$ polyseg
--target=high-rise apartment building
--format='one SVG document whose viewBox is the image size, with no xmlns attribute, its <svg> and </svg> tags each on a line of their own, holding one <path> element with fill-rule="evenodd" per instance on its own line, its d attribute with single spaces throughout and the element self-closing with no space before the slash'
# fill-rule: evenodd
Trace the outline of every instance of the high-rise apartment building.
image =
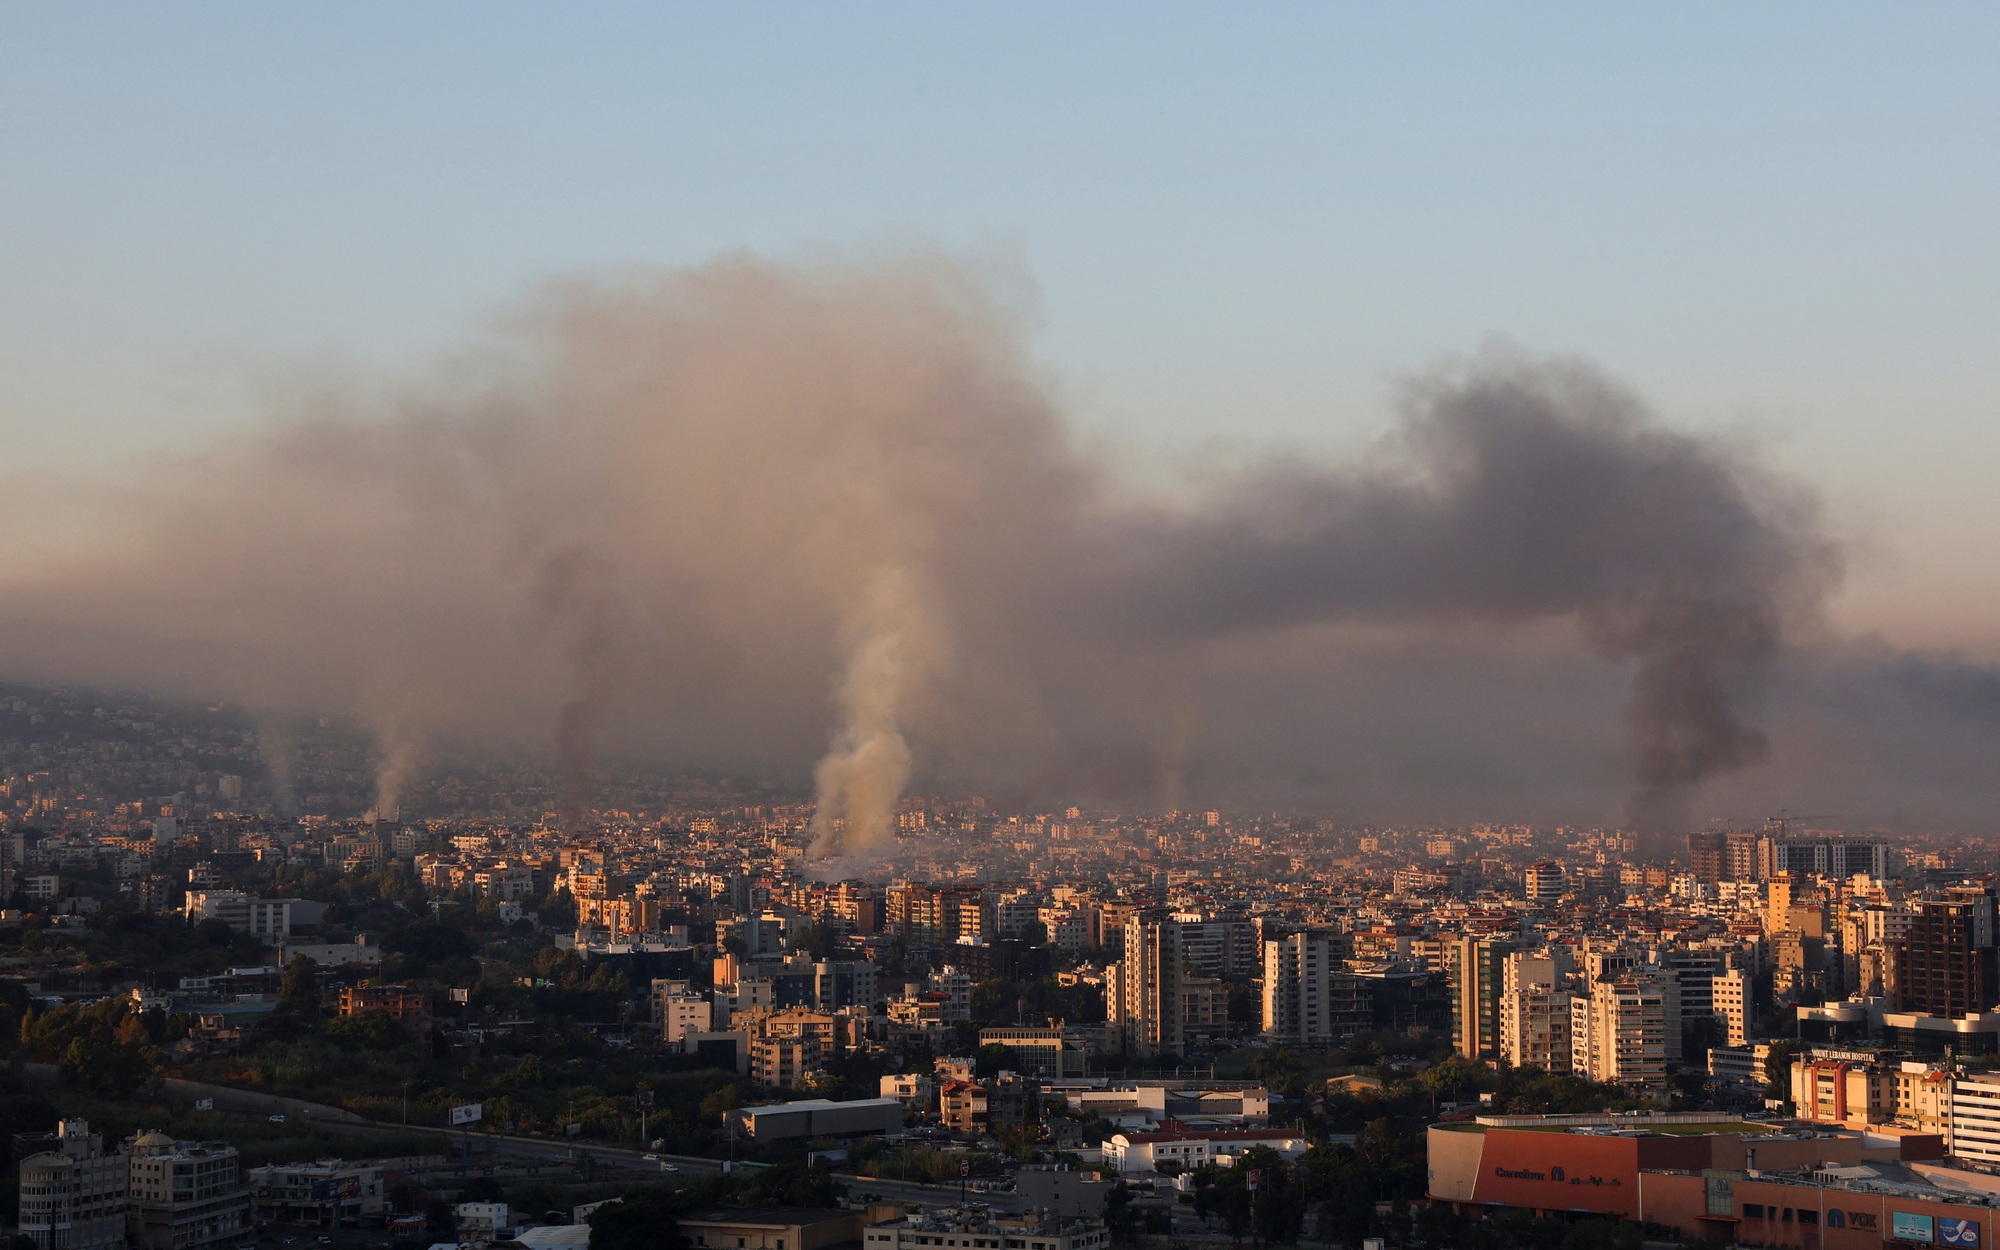
<svg viewBox="0 0 2000 1250">
<path fill-rule="evenodd" d="M 1135 1055 L 1185 1054 L 1183 981 L 1186 975 L 1180 924 L 1161 912 L 1138 912 L 1125 921 L 1123 958 L 1109 970 L 1107 981 L 1107 1014 L 1111 1021 L 1123 1027 L 1127 1048 Z"/>
<path fill-rule="evenodd" d="M 1749 975 L 1742 969 L 1732 967 L 1716 975 L 1711 982 L 1711 1010 L 1724 1022 L 1725 1044 L 1732 1047 L 1747 1046 L 1751 988 Z"/>
<path fill-rule="evenodd" d="M 1461 936 L 1447 943 L 1446 962 L 1452 1000 L 1453 1046 L 1461 1056 L 1473 1059 L 1497 1059 L 1501 1054 L 1500 1009 L 1507 957 L 1514 947 L 1502 940 Z"/>
<path fill-rule="evenodd" d="M 1555 959 L 1516 951 L 1507 957 L 1500 1006 L 1501 1058 L 1514 1067 L 1536 1067 L 1553 1073 L 1571 1070 L 1572 996 L 1561 987 L 1562 982 Z"/>
<path fill-rule="evenodd" d="M 1898 1009 L 1952 1017 L 1984 1011 L 1993 1005 L 2000 988 L 1996 978 L 1995 899 L 1989 888 L 1967 883 L 1918 901 L 1905 935 L 1891 949 Z"/>
<path fill-rule="evenodd" d="M 1207 976 L 1247 982 L 1257 971 L 1261 957 L 1256 925 L 1246 916 L 1212 916 L 1199 913 L 1176 913 L 1173 918 L 1181 925 L 1184 961 L 1192 968 Z"/>
<path fill-rule="evenodd" d="M 1727 881 L 1754 881 L 1760 879 L 1759 864 L 1759 847 L 1764 835 L 1753 831 L 1712 831 L 1697 832 L 1689 835 L 1691 873 L 1698 880 L 1712 885 Z"/>
<path fill-rule="evenodd" d="M 1862 874 L 1878 878 L 1889 876 L 1890 856 L 1887 842 L 1878 838 L 1804 835 L 1798 836 L 1766 834 L 1757 843 L 1759 875 L 1766 879 L 1785 874 L 1804 879 L 1816 876 L 1844 879 Z"/>
<path fill-rule="evenodd" d="M 1642 966 L 1591 983 L 1589 997 L 1572 1005 L 1572 1069 L 1598 1082 L 1621 1084 L 1641 1088 L 1659 1088 L 1666 1084 L 1669 1061 L 1679 1059 L 1679 1014 L 1677 988 L 1673 977 L 1659 968 Z"/>
<path fill-rule="evenodd" d="M 1269 1039 L 1293 1045 L 1308 1046 L 1330 1044 L 1357 1031 L 1352 1005 L 1352 979 L 1343 972 L 1350 950 L 1348 935 L 1323 931 L 1307 931 L 1265 941 L 1263 949 L 1263 1029 Z M 1358 1027 L 1368 1027 L 1364 1017 Z"/>
</svg>

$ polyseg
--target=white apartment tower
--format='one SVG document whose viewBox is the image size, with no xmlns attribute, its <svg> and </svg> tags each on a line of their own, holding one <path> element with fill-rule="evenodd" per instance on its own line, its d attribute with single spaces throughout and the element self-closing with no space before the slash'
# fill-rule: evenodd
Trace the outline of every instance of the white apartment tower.
<svg viewBox="0 0 2000 1250">
<path fill-rule="evenodd" d="M 1301 932 L 1263 943 L 1263 1030 L 1267 1037 L 1289 1044 L 1307 1046 L 1336 1042 L 1334 975 L 1341 970 L 1349 948 L 1345 935 Z"/>
<path fill-rule="evenodd" d="M 1668 1060 L 1678 1058 L 1679 1026 L 1678 994 L 1673 976 L 1642 967 L 1611 974 L 1591 984 L 1589 997 L 1576 1003 L 1572 1011 L 1571 1061 L 1573 1070 L 1597 1082 L 1658 1089 L 1666 1084 Z"/>
<path fill-rule="evenodd" d="M 1184 964 L 1180 924 L 1162 914 L 1141 912 L 1128 919 L 1125 928 L 1124 958 L 1112 968 L 1107 983 L 1107 1007 L 1110 1020 L 1123 1026 L 1127 1046 L 1135 1056 L 1149 1056 L 1162 1053 L 1184 1054 Z"/>
<path fill-rule="evenodd" d="M 1748 1014 L 1751 991 L 1748 976 L 1742 968 L 1732 967 L 1714 977 L 1712 984 L 1713 1012 L 1725 1022 L 1725 1044 L 1732 1047 L 1741 1047 L 1748 1043 Z"/>
<path fill-rule="evenodd" d="M 1518 952 L 1508 957 L 1500 1006 L 1501 1057 L 1514 1067 L 1534 1067 L 1556 1073 L 1571 1071 L 1572 1021 L 1572 996 L 1562 989 L 1555 958 Z"/>
</svg>

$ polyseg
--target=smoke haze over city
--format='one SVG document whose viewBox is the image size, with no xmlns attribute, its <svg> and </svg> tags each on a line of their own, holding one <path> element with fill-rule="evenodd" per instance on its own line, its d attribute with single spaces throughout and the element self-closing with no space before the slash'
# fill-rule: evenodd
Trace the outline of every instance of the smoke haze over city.
<svg viewBox="0 0 2000 1250">
<path fill-rule="evenodd" d="M 820 847 L 833 854 L 882 843 L 906 787 L 1154 805 L 1295 805 L 1358 819 L 1481 817 L 1627 822 L 1668 831 L 1723 803 L 1777 806 L 1796 793 L 1831 794 L 1860 821 L 1966 821 L 1992 795 L 1979 761 L 1996 728 L 1987 671 L 1834 636 L 1822 612 L 1844 559 L 1811 484 L 1772 470 L 1752 442 L 1680 433 L 1590 363 L 1492 347 L 1405 380 L 1392 434 L 1345 458 L 1280 446 L 1213 465 L 1135 472 L 1115 444 L 1084 438 L 1064 413 L 1062 383 L 1035 357 L 1021 283 L 945 255 L 917 253 L 801 266 L 738 256 L 695 268 L 553 282 L 417 378 L 355 381 L 281 397 L 266 423 L 143 461 L 117 482 L 44 479 L 10 499 L 16 535 L 0 610 L 0 665 L 11 676 L 237 701 L 265 713 L 334 712 L 370 723 L 383 745 L 382 806 L 422 761 L 498 750 L 551 761 L 567 812 L 586 807 L 592 768 L 640 760 L 818 780 Z M 37 514 L 77 520 L 59 534 Z"/>
</svg>

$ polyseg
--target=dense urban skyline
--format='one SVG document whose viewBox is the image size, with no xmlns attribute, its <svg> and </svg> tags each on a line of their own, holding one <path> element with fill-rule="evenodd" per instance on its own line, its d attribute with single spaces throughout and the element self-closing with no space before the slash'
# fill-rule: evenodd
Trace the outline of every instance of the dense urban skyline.
<svg viewBox="0 0 2000 1250">
<path fill-rule="evenodd" d="M 2000 357 L 2000 91 L 1992 7 L 1099 5 L 170 7 L 0 2 L 0 1139 L 0 1250 L 1232 1250 L 1978 1250 L 2000 1244 Z"/>
</svg>

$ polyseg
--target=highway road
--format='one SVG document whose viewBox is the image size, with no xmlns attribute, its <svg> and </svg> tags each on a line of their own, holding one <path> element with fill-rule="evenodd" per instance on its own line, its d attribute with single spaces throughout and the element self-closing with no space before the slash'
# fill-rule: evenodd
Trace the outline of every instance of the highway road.
<svg viewBox="0 0 2000 1250">
<path fill-rule="evenodd" d="M 164 1093 L 191 1100 L 212 1099 L 216 1111 L 252 1116 L 276 1114 L 301 1117 L 326 1130 L 341 1133 L 413 1132 L 458 1141 L 464 1134 L 455 1129 L 374 1121 L 339 1107 L 232 1087 L 176 1079 L 165 1082 Z M 890 1200 L 936 1206 L 958 1205 L 962 1199 L 960 1187 L 844 1175 L 853 1195 L 876 1194 Z M 475 1156 L 503 1155 L 520 1158 L 568 1161 L 573 1145 L 563 1140 L 480 1133 L 469 1136 Z M 651 1174 L 660 1171 L 659 1163 L 643 1158 L 648 1151 L 579 1140 L 573 1146 L 603 1164 L 613 1164 L 623 1171 Z M 659 1161 L 673 1164 L 685 1175 L 717 1174 L 722 1162 L 701 1156 L 662 1155 Z M 1020 1209 L 1014 1194 L 967 1191 L 965 1198 L 1003 1212 Z M 59 1072 L 54 1064 L 26 1063 L 22 1074 L 37 1083 L 56 1084 Z"/>
<path fill-rule="evenodd" d="M 475 1159 L 497 1156 L 567 1162 L 575 1153 L 587 1153 L 594 1161 L 632 1172 L 667 1174 L 661 1164 L 672 1164 L 678 1175 L 714 1175 L 722 1171 L 722 1161 L 702 1156 L 658 1154 L 657 1161 L 646 1159 L 647 1151 L 578 1139 L 574 1144 L 560 1140 L 512 1135 L 474 1134 L 469 1138 Z M 934 1206 L 958 1205 L 962 1201 L 960 1187 L 842 1174 L 853 1196 L 872 1194 L 890 1200 Z M 458 1143 L 464 1136 L 458 1129 L 330 1120 L 321 1122 L 323 1128 L 344 1133 L 406 1131 L 432 1135 Z M 1014 1194 L 964 1190 L 964 1201 L 981 1203 L 1001 1212 L 1019 1209 Z"/>
</svg>

